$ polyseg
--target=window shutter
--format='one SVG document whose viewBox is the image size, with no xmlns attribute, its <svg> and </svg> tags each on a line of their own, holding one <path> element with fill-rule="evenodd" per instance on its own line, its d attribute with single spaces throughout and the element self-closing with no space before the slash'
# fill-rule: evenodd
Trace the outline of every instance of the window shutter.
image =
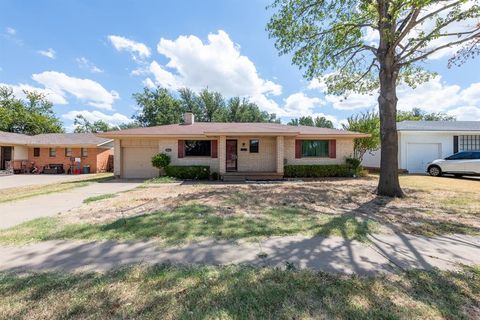
<svg viewBox="0 0 480 320">
<path fill-rule="evenodd" d="M 184 156 L 184 140 L 178 140 L 178 158 L 183 158 Z"/>
<path fill-rule="evenodd" d="M 211 143 L 211 158 L 218 158 L 218 140 L 212 140 Z"/>
<path fill-rule="evenodd" d="M 459 150 L 458 140 L 458 136 L 453 136 L 453 153 L 457 153 Z"/>
<path fill-rule="evenodd" d="M 336 158 L 336 140 L 329 140 L 329 158 Z"/>
<path fill-rule="evenodd" d="M 295 140 L 295 158 L 299 159 L 300 157 L 301 159 L 302 153 L 302 140 Z"/>
</svg>

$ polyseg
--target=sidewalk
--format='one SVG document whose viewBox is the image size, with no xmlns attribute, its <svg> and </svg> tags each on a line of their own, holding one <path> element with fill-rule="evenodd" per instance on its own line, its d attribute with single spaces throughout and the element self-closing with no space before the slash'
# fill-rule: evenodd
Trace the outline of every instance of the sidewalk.
<svg viewBox="0 0 480 320">
<path fill-rule="evenodd" d="M 53 216 L 58 213 L 66 211 L 82 205 L 84 199 L 89 197 L 126 191 L 135 188 L 142 183 L 135 182 L 111 180 L 104 182 L 95 182 L 83 187 L 75 188 L 70 190 L 31 197 L 29 198 L 0 204 L 0 230 L 14 226 L 23 222 L 46 216 Z"/>
<path fill-rule="evenodd" d="M 126 264 L 139 263 L 155 264 L 160 263 L 220 265 L 231 264 L 246 264 L 274 266 L 285 266 L 286 262 L 292 263 L 298 268 L 309 268 L 331 272 L 356 273 L 362 275 L 370 275 L 382 273 L 391 273 L 413 268 L 431 269 L 435 267 L 446 270 L 456 269 L 461 264 L 480 264 L 480 237 L 460 236 L 447 236 L 428 238 L 403 235 L 373 235 L 368 243 L 345 240 L 339 237 L 322 238 L 318 237 L 311 238 L 298 236 L 284 237 L 273 237 L 260 242 L 206 241 L 168 248 L 159 247 L 154 241 L 119 242 L 113 241 L 91 242 L 61 241 L 51 241 L 16 247 L 12 246 L 0 246 L 0 271 L 25 270 L 104 271 Z"/>
</svg>

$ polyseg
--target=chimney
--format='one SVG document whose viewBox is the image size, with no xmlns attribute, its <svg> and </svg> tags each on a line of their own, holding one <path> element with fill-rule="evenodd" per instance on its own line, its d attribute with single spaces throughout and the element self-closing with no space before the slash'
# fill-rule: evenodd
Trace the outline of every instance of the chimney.
<svg viewBox="0 0 480 320">
<path fill-rule="evenodd" d="M 194 114 L 191 112 L 185 112 L 183 115 L 184 124 L 186 125 L 190 125 L 194 124 Z"/>
</svg>

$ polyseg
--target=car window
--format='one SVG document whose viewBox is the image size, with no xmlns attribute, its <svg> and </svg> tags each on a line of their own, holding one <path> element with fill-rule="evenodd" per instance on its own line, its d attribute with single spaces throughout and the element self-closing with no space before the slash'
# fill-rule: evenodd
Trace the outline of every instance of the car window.
<svg viewBox="0 0 480 320">
<path fill-rule="evenodd" d="M 473 156 L 472 159 L 479 160 L 480 160 L 480 152 L 472 152 Z"/>
<path fill-rule="evenodd" d="M 458 153 L 457 153 L 446 158 L 448 160 L 459 160 L 464 159 L 464 157 L 466 153 L 467 152 L 460 152 Z"/>
</svg>

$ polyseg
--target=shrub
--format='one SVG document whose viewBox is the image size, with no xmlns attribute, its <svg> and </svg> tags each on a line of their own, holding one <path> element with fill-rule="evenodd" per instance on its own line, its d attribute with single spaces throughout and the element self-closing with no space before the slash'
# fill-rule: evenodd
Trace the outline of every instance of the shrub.
<svg viewBox="0 0 480 320">
<path fill-rule="evenodd" d="M 170 156 L 164 153 L 160 153 L 155 155 L 151 158 L 152 166 L 153 166 L 160 169 L 163 168 L 167 167 L 170 163 L 171 161 Z"/>
<path fill-rule="evenodd" d="M 348 167 L 349 167 L 351 171 L 351 175 L 356 177 L 361 175 L 362 168 L 361 165 L 361 160 L 352 157 L 348 157 L 347 159 L 346 157 L 346 163 Z"/>
<path fill-rule="evenodd" d="M 284 168 L 284 173 L 285 177 L 310 177 L 314 178 L 321 177 L 347 177 L 351 176 L 351 169 L 348 165 L 344 164 L 340 164 L 338 165 L 286 165 Z"/>
<path fill-rule="evenodd" d="M 211 179 L 215 181 L 218 180 L 219 180 L 219 174 L 216 172 L 212 172 L 211 175 Z"/>
<path fill-rule="evenodd" d="M 210 175 L 210 166 L 172 166 L 170 165 L 165 167 L 165 172 L 167 176 L 174 177 L 180 179 L 188 179 L 199 180 L 208 179 Z"/>
</svg>

